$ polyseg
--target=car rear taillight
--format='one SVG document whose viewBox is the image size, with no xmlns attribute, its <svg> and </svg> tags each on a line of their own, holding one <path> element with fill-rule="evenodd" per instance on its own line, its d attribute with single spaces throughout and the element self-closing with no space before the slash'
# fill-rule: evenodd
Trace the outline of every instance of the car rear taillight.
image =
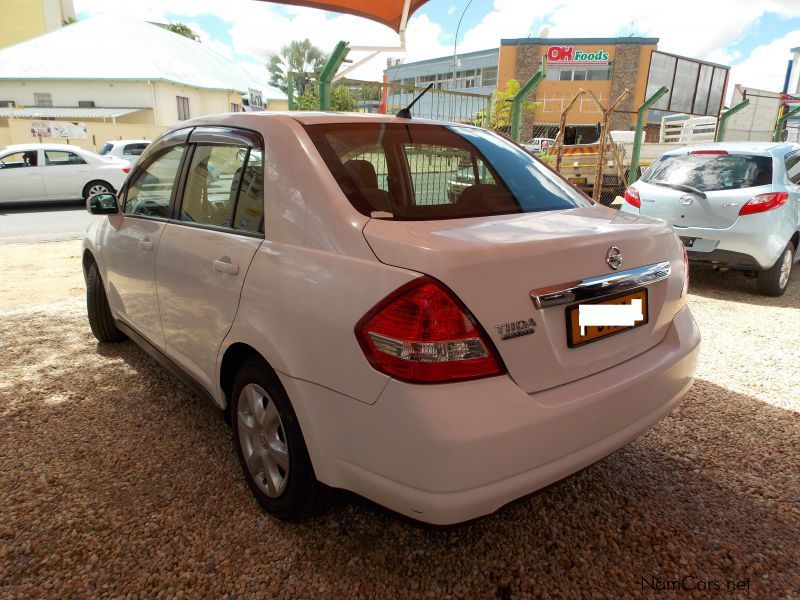
<svg viewBox="0 0 800 600">
<path fill-rule="evenodd" d="M 753 197 L 745 203 L 739 211 L 739 215 L 743 215 L 759 213 L 775 209 L 782 205 L 788 200 L 789 196 L 787 192 L 774 192 L 770 193 L 759 194 Z"/>
<path fill-rule="evenodd" d="M 127 174 L 128 173 L 130 172 L 131 168 L 129 167 L 126 167 L 122 168 L 123 172 Z"/>
<path fill-rule="evenodd" d="M 641 206 L 641 202 L 639 193 L 637 189 L 633 187 L 628 187 L 625 193 L 624 198 L 626 202 L 635 207 L 640 208 Z"/>
<path fill-rule="evenodd" d="M 463 304 L 441 283 L 424 275 L 396 290 L 365 315 L 356 326 L 355 333 L 360 345 L 371 365 L 376 369 L 394 378 L 414 383 L 441 383 L 499 375 L 505 370 L 491 342 Z"/>
<path fill-rule="evenodd" d="M 726 155 L 729 153 L 724 150 L 696 150 L 688 153 L 691 155 Z"/>
</svg>

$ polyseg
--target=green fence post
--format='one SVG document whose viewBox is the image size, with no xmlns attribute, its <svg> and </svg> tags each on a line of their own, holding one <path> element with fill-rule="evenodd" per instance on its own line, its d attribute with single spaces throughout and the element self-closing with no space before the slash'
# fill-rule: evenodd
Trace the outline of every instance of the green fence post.
<svg viewBox="0 0 800 600">
<path fill-rule="evenodd" d="M 724 141 L 724 138 L 728 119 L 736 113 L 748 106 L 750 103 L 749 99 L 744 99 L 743 101 L 726 111 L 720 116 L 718 129 L 715 141 L 720 142 Z"/>
<path fill-rule="evenodd" d="M 322 70 L 319 79 L 319 106 L 320 110 L 325 111 L 330 109 L 330 89 L 333 78 L 336 74 L 347 55 L 349 51 L 348 41 L 339 41 Z"/>
<path fill-rule="evenodd" d="M 784 124 L 792 117 L 800 112 L 800 105 L 779 117 L 777 121 L 773 137 L 773 142 L 780 142 L 781 134 L 783 130 Z"/>
<path fill-rule="evenodd" d="M 649 108 L 659 100 L 662 96 L 668 92 L 668 87 L 662 86 L 640 106 L 637 112 L 637 120 L 631 157 L 631 161 L 628 180 L 630 184 L 635 182 L 638 178 L 638 171 L 644 125 L 645 125 L 645 116 Z"/>
<path fill-rule="evenodd" d="M 518 93 L 514 97 L 512 102 L 511 125 L 511 136 L 514 141 L 519 143 L 521 119 L 522 115 L 522 109 L 525 98 L 533 91 L 540 81 L 544 79 L 546 75 L 546 66 L 543 58 L 540 69 L 523 85 Z"/>
</svg>

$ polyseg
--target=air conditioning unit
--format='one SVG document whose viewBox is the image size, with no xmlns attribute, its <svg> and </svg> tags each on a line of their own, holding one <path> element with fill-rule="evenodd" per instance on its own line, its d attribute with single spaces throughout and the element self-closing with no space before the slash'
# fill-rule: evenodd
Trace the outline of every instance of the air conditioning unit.
<svg viewBox="0 0 800 600">
<path fill-rule="evenodd" d="M 94 101 L 86 100 L 79 100 L 78 103 L 78 107 L 81 108 L 93 108 L 95 107 L 95 103 Z"/>
</svg>

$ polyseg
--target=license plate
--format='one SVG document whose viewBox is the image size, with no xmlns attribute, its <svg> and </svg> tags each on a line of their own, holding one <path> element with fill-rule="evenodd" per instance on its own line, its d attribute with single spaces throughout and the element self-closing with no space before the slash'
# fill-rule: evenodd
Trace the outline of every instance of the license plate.
<svg viewBox="0 0 800 600">
<path fill-rule="evenodd" d="M 647 288 L 621 294 L 595 302 L 587 302 L 566 308 L 567 343 L 570 348 L 593 342 L 603 338 L 644 325 L 648 322 L 648 301 Z M 641 319 L 636 319 L 633 325 L 586 325 L 582 328 L 580 324 L 580 305 L 634 305 L 633 300 L 641 300 Z"/>
</svg>

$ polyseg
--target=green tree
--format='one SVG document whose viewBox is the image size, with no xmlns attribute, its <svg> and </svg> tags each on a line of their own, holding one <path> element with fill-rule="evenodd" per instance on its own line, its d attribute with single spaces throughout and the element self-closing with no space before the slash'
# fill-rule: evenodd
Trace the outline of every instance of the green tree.
<svg viewBox="0 0 800 600">
<path fill-rule="evenodd" d="M 330 110 L 334 111 L 351 112 L 356 109 L 357 102 L 351 91 L 344 85 L 332 85 L 331 95 Z M 299 110 L 319 110 L 319 91 L 316 82 L 307 86 L 304 92 L 299 98 L 297 104 Z"/>
<path fill-rule="evenodd" d="M 510 127 L 511 121 L 512 103 L 514 98 L 521 88 L 520 82 L 514 78 L 507 81 L 505 90 L 496 90 L 492 95 L 490 106 L 476 114 L 476 124 L 495 130 L 505 131 Z M 537 107 L 537 103 L 529 100 L 524 100 L 522 108 L 523 113 L 527 111 L 534 111 Z"/>
<path fill-rule="evenodd" d="M 319 73 L 328 59 L 322 50 L 312 44 L 308 38 L 301 41 L 295 40 L 282 47 L 280 53 L 270 57 L 267 67 L 271 75 L 270 84 L 276 86 L 286 93 L 290 93 L 288 81 L 291 72 L 292 90 L 299 97 L 303 96 L 314 74 Z"/>
<path fill-rule="evenodd" d="M 197 40 L 198 38 L 197 34 L 188 26 L 181 22 L 174 22 L 176 23 L 171 23 L 166 26 L 166 29 L 181 36 L 186 37 L 193 40 Z"/>
</svg>

